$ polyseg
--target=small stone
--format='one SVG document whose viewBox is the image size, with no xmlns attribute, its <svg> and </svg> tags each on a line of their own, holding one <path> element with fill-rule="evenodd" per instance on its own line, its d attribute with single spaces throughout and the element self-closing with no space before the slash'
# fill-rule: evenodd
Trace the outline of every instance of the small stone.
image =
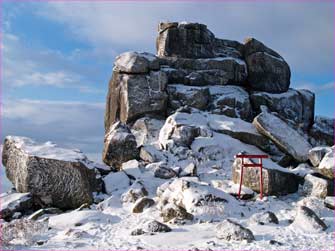
<svg viewBox="0 0 335 251">
<path fill-rule="evenodd" d="M 144 198 L 141 198 L 136 201 L 134 206 L 132 210 L 133 213 L 142 213 L 145 208 L 148 208 L 154 205 L 155 203 L 156 202 L 152 199 L 147 197 L 142 197 Z"/>
<path fill-rule="evenodd" d="M 172 231 L 172 229 L 166 225 L 155 220 L 151 221 L 146 224 L 146 231 L 153 233 L 160 232 L 168 232 Z"/>
</svg>

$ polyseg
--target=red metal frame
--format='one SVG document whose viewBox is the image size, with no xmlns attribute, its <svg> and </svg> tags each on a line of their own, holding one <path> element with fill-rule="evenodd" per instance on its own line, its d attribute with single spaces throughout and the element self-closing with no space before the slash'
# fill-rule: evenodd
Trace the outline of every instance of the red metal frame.
<svg viewBox="0 0 335 251">
<path fill-rule="evenodd" d="M 241 155 L 236 155 L 235 158 L 241 158 L 242 160 L 241 171 L 239 188 L 238 195 L 239 200 L 240 198 L 241 191 L 243 180 L 243 173 L 244 167 L 260 167 L 260 198 L 262 201 L 263 195 L 263 177 L 262 172 L 263 164 L 262 159 L 268 158 L 268 155 L 257 155 L 243 154 L 239 154 Z M 250 159 L 254 159 L 258 158 L 259 159 L 259 163 L 244 163 L 244 160 L 245 158 Z"/>
</svg>

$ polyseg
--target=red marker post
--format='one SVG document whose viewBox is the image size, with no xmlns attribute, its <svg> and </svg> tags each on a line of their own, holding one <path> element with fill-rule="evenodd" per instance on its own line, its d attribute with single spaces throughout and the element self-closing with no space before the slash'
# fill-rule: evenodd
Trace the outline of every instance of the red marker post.
<svg viewBox="0 0 335 251">
<path fill-rule="evenodd" d="M 260 198 L 262 201 L 263 193 L 263 185 L 262 166 L 262 160 L 269 157 L 267 156 L 269 155 L 258 155 L 242 154 L 238 154 L 240 155 L 236 155 L 235 158 L 241 158 L 242 160 L 241 170 L 240 179 L 239 189 L 238 194 L 238 198 L 240 199 L 241 190 L 243 181 L 243 171 L 244 167 L 248 168 L 249 167 L 260 167 Z M 257 159 L 257 158 L 259 159 L 259 163 L 244 163 L 244 159 Z"/>
</svg>

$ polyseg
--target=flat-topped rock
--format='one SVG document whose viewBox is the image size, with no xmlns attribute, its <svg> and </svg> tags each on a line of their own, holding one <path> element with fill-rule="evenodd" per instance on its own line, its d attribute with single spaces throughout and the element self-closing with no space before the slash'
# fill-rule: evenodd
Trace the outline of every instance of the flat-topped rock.
<svg viewBox="0 0 335 251">
<path fill-rule="evenodd" d="M 264 111 L 255 117 L 253 123 L 256 127 L 259 132 L 273 141 L 280 149 L 286 153 L 290 154 L 293 158 L 299 162 L 304 162 L 308 160 L 308 153 L 312 146 L 307 142 L 305 138 L 301 136 L 298 132 L 289 126 L 282 120 L 269 112 Z"/>
<path fill-rule="evenodd" d="M 85 203 L 93 203 L 93 192 L 101 190 L 101 182 L 96 177 L 97 175 L 92 164 L 81 151 L 76 150 L 61 148 L 50 142 L 39 144 L 29 138 L 8 136 L 5 139 L 2 158 L 3 163 L 6 168 L 6 174 L 8 178 L 13 184 L 18 192 L 23 193 L 28 193 L 37 198 L 42 205 L 47 206 L 53 206 L 66 209 L 69 208 L 76 208 Z"/>
</svg>

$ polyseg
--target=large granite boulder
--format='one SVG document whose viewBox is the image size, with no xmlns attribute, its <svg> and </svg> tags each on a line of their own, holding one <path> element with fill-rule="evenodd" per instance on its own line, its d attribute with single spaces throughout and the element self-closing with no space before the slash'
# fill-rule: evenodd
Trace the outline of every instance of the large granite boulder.
<svg viewBox="0 0 335 251">
<path fill-rule="evenodd" d="M 267 195 L 282 195 L 295 192 L 298 190 L 299 182 L 299 178 L 289 170 L 280 166 L 268 159 L 264 159 L 263 162 L 263 193 Z M 260 192 L 260 168 L 244 168 L 243 181 L 243 185 L 251 189 L 256 192 Z M 233 164 L 232 169 L 232 179 L 234 183 L 240 183 L 240 178 L 242 162 L 241 158 L 236 158 Z M 256 163 L 251 159 L 245 159 L 243 163 Z"/>
<path fill-rule="evenodd" d="M 162 57 L 171 56 L 181 57 L 188 58 L 208 58 L 214 56 L 214 44 L 213 42 L 215 37 L 213 33 L 207 29 L 207 25 L 196 23 L 189 23 L 183 22 L 179 23 L 173 22 L 175 23 L 160 23 L 158 28 L 159 34 L 156 43 L 157 55 Z"/>
<path fill-rule="evenodd" d="M 251 103 L 253 109 L 257 114 L 261 112 L 261 106 L 267 106 L 270 111 L 278 113 L 282 117 L 293 122 L 302 128 L 306 130 L 310 128 L 313 124 L 314 116 L 315 94 L 310 91 L 306 90 L 299 90 L 289 89 L 287 92 L 274 94 L 275 93 L 261 92 L 252 92 L 250 96 Z"/>
<path fill-rule="evenodd" d="M 127 74 L 115 71 L 114 69 L 112 78 L 109 83 L 109 86 L 106 105 L 105 120 L 105 131 L 107 132 L 112 124 L 119 120 L 124 123 L 132 121 L 147 114 L 155 114 L 164 115 L 166 110 L 167 96 L 165 90 L 167 82 L 167 77 L 165 73 L 161 71 L 151 71 L 146 74 Z"/>
<path fill-rule="evenodd" d="M 53 206 L 65 209 L 76 208 L 85 203 L 93 203 L 93 192 L 97 191 L 101 191 L 101 180 L 97 179 L 97 175 L 95 170 L 84 154 L 77 150 L 66 149 L 58 147 L 54 144 L 50 142 L 39 144 L 28 138 L 7 136 L 5 139 L 2 156 L 3 165 L 6 167 L 6 174 L 8 178 L 13 184 L 18 192 L 23 193 L 30 193 L 34 200 L 44 206 Z"/>
<path fill-rule="evenodd" d="M 270 139 L 284 152 L 290 155 L 299 162 L 304 162 L 308 160 L 308 152 L 312 147 L 303 136 L 302 136 L 295 130 L 286 124 L 283 120 L 272 114 L 268 112 L 264 111 L 254 118 L 253 123 L 259 132 Z"/>
<path fill-rule="evenodd" d="M 210 103 L 209 109 L 214 113 L 227 115 L 227 116 L 240 118 L 247 121 L 251 121 L 253 117 L 253 113 L 252 108 L 250 101 L 248 92 L 244 88 L 237 86 L 228 85 L 226 86 L 209 86 L 210 98 L 211 98 Z"/>
<path fill-rule="evenodd" d="M 313 146 L 320 146 L 325 145 L 330 146 L 334 145 L 334 125 L 335 123 L 333 118 L 329 118 L 321 116 L 316 116 L 314 122 L 314 123 L 310 131 L 309 130 L 310 141 Z"/>
<path fill-rule="evenodd" d="M 131 131 L 134 135 L 138 146 L 149 144 L 154 144 L 158 140 L 159 134 L 161 128 L 164 124 L 165 120 L 155 118 L 146 116 L 139 119 L 132 125 L 131 130 Z"/>
<path fill-rule="evenodd" d="M 139 151 L 137 147 L 136 137 L 131 133 L 131 131 L 128 126 L 120 122 L 118 122 L 110 127 L 110 129 L 105 136 L 104 142 L 104 146 L 102 158 L 103 162 L 110 166 L 114 166 L 119 169 L 123 163 L 129 161 L 127 160 L 135 159 L 139 158 Z"/>
<path fill-rule="evenodd" d="M 245 42 L 243 50 L 244 50 L 244 58 L 247 64 L 248 70 L 248 76 L 247 81 L 249 86 L 254 90 L 263 91 L 273 93 L 278 93 L 285 92 L 288 90 L 290 83 L 290 78 L 291 74 L 289 66 L 283 58 L 276 52 L 269 48 L 259 41 L 253 38 L 248 38 Z"/>
</svg>

